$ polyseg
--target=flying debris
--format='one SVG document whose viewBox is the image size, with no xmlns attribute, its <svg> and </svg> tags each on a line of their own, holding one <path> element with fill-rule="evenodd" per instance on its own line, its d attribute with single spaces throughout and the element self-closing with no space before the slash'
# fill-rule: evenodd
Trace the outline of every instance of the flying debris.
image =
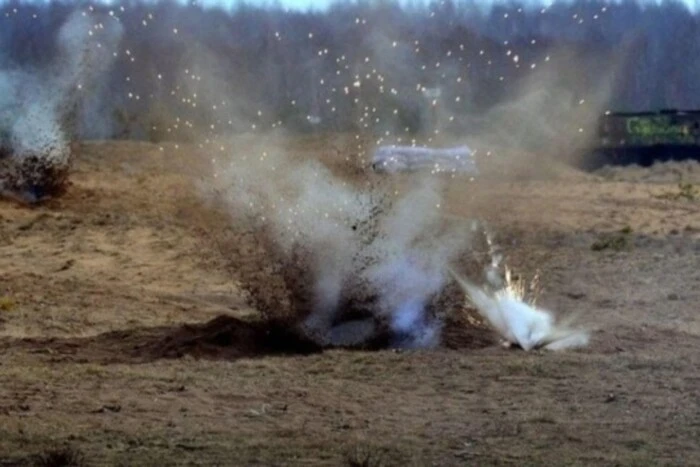
<svg viewBox="0 0 700 467">
<path fill-rule="evenodd" d="M 589 344 L 589 331 L 571 328 L 571 319 L 564 321 L 557 322 L 551 312 L 539 308 L 532 304 L 525 301 L 523 292 L 515 287 L 510 277 L 510 273 L 506 271 L 506 285 L 494 292 L 489 291 L 474 284 L 450 269 L 451 274 L 464 291 L 468 299 L 480 314 L 509 345 L 516 345 L 527 351 L 541 348 L 549 350 L 561 350 L 584 347 Z"/>
<path fill-rule="evenodd" d="M 372 169 L 377 172 L 393 173 L 405 171 L 430 170 L 434 173 L 444 172 L 451 173 L 466 173 L 474 175 L 478 174 L 478 170 L 474 156 L 474 152 L 467 146 L 437 149 L 422 147 L 389 145 L 391 146 L 379 146 L 375 151 L 372 162 Z"/>
</svg>

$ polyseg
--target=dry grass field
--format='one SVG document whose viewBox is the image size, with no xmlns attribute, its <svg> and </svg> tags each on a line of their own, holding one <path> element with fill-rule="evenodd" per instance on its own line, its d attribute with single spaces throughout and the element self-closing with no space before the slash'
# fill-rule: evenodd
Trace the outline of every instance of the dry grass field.
<svg viewBox="0 0 700 467">
<path fill-rule="evenodd" d="M 255 330 L 237 329 L 216 349 L 200 349 L 190 337 L 227 320 L 221 316 L 243 317 L 256 313 L 247 304 L 224 255 L 209 235 L 222 220 L 208 214 L 194 183 L 206 168 L 189 149 L 123 142 L 80 143 L 71 185 L 66 195 L 35 208 L 0 200 L 0 465 L 61 465 L 60 454 L 88 465 L 515 465 L 699 465 L 700 461 L 700 202 L 692 184 L 700 179 L 700 165 L 689 163 L 605 170 L 591 175 L 555 166 L 541 177 L 486 177 L 471 182 L 449 178 L 445 212 L 488 220 L 514 269 L 529 276 L 539 270 L 544 290 L 540 304 L 552 309 L 582 313 L 582 320 L 595 328 L 589 348 L 558 353 L 510 351 L 495 344 L 462 349 L 354 351 L 334 350 L 299 355 L 277 354 L 269 347 L 251 342 Z M 328 158 L 330 144 L 321 139 L 288 142 L 289 151 L 301 157 Z M 229 340 L 238 338 L 251 344 L 244 349 Z M 678 187 L 679 174 L 691 185 Z"/>
</svg>

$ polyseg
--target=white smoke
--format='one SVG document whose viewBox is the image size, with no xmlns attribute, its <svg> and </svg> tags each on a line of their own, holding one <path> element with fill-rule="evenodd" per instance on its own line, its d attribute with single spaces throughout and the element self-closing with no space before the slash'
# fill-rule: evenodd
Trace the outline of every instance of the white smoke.
<svg viewBox="0 0 700 467">
<path fill-rule="evenodd" d="M 70 16 L 62 26 L 57 37 L 57 56 L 47 68 L 32 70 L 0 70 L 0 114 L 3 118 L 0 124 L 8 133 L 13 156 L 18 159 L 28 156 L 47 158 L 47 164 L 66 163 L 69 156 L 67 128 L 82 97 L 101 81 L 114 62 L 113 53 L 121 40 L 124 28 L 115 20 L 102 22 L 97 18 L 84 16 L 77 12 Z M 92 114 L 91 125 L 99 125 L 102 119 Z"/>
<path fill-rule="evenodd" d="M 451 270 L 453 276 L 461 286 L 468 299 L 482 317 L 500 336 L 508 345 L 517 345 L 527 351 L 540 348 L 551 350 L 563 350 L 584 347 L 588 345 L 590 338 L 589 330 L 573 327 L 574 316 L 570 316 L 565 319 L 557 321 L 553 313 L 549 311 L 538 307 L 531 301 L 526 300 L 523 289 L 512 282 L 508 271 L 505 285 L 494 292 L 478 286 Z"/>
<path fill-rule="evenodd" d="M 381 292 L 379 303 L 382 311 L 390 316 L 393 330 L 405 336 L 416 345 L 423 347 L 437 345 L 439 338 L 440 323 L 430 319 L 424 313 L 429 300 L 444 287 L 446 265 L 458 255 L 465 246 L 461 231 L 440 232 L 443 220 L 439 207 L 442 203 L 438 179 L 427 179 L 423 178 L 395 204 L 394 208 L 382 220 L 380 226 L 384 234 L 378 237 L 368 248 L 368 254 L 378 259 L 377 263 L 363 273 L 367 281 L 375 285 Z"/>
<path fill-rule="evenodd" d="M 11 128 L 11 145 L 15 156 L 19 158 L 29 155 L 35 156 L 41 154 L 47 157 L 60 159 L 67 157 L 65 149 L 67 142 L 59 123 L 54 107 L 49 105 L 54 98 L 44 89 L 39 88 L 36 96 L 30 101 L 21 103 L 21 112 Z M 53 162 L 62 162 L 62 160 L 57 160 Z"/>
</svg>

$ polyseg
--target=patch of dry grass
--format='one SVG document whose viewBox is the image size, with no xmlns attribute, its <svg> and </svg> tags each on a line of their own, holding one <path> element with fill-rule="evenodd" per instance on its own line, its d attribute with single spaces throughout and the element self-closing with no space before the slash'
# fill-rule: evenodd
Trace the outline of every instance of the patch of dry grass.
<svg viewBox="0 0 700 467">
<path fill-rule="evenodd" d="M 8 296 L 0 296 L 0 311 L 12 311 L 17 305 L 16 301 L 10 297 Z"/>
<path fill-rule="evenodd" d="M 632 242 L 631 235 L 633 231 L 630 226 L 626 226 L 619 231 L 611 234 L 601 235 L 591 246 L 591 251 L 597 251 L 610 250 L 619 252 L 630 249 L 632 246 Z"/>
<path fill-rule="evenodd" d="M 700 191 L 691 183 L 681 181 L 678 185 L 677 191 L 673 191 L 664 193 L 656 196 L 660 199 L 675 200 L 679 200 L 684 199 L 688 201 L 694 201 L 700 198 Z"/>
</svg>

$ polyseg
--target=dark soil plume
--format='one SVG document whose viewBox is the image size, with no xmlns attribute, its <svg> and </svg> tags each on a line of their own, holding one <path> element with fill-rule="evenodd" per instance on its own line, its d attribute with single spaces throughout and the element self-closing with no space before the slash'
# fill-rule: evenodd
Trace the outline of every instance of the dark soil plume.
<svg viewBox="0 0 700 467">
<path fill-rule="evenodd" d="M 18 157 L 13 157 L 12 149 L 0 147 L 0 194 L 23 202 L 34 203 L 63 194 L 67 188 L 71 159 L 70 155 L 53 158 L 45 153 L 37 153 L 25 154 Z"/>
</svg>

